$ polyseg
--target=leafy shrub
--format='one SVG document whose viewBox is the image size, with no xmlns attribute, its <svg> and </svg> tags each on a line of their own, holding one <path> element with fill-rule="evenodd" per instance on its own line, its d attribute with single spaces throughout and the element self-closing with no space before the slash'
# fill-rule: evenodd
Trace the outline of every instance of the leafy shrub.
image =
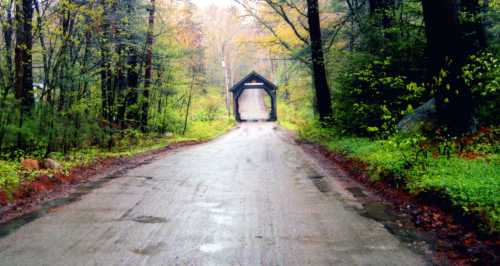
<svg viewBox="0 0 500 266">
<path fill-rule="evenodd" d="M 467 85 L 472 88 L 472 91 L 476 108 L 476 116 L 481 126 L 494 126 L 498 125 L 500 121 L 498 115 L 500 112 L 500 61 L 496 55 L 492 53 L 484 53 L 480 55 L 471 57 L 472 62 L 464 67 L 463 74 Z"/>
<path fill-rule="evenodd" d="M 0 189 L 3 188 L 7 190 L 8 190 L 14 187 L 18 184 L 20 183 L 20 179 L 18 175 L 17 174 L 17 164 L 14 162 L 0 161 Z"/>
<path fill-rule="evenodd" d="M 345 133 L 363 136 L 382 136 L 387 135 L 394 131 L 395 126 L 404 115 L 409 112 L 420 103 L 426 100 L 425 93 L 425 89 L 414 82 L 409 82 L 405 76 L 393 75 L 391 73 L 393 66 L 391 58 L 386 58 L 381 60 L 371 55 L 365 54 L 354 54 L 340 72 L 337 81 L 340 87 L 334 96 L 334 118 L 335 122 Z"/>
</svg>

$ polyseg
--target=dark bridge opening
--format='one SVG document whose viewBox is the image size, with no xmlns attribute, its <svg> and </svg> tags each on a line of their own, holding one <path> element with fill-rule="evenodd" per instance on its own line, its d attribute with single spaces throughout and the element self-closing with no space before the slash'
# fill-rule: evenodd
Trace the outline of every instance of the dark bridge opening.
<svg viewBox="0 0 500 266">
<path fill-rule="evenodd" d="M 233 93 L 233 99 L 235 119 L 239 122 L 252 121 L 277 121 L 276 108 L 276 92 L 277 88 L 274 84 L 255 72 L 252 72 L 231 88 L 231 92 Z"/>
</svg>

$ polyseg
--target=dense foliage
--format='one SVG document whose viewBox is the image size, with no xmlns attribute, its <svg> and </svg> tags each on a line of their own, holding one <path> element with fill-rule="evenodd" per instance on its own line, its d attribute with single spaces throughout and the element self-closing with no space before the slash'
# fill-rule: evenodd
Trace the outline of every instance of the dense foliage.
<svg viewBox="0 0 500 266">
<path fill-rule="evenodd" d="M 147 137 L 169 133 L 181 134 L 190 129 L 191 119 L 208 122 L 225 119 L 223 105 L 218 103 L 223 96 L 221 88 L 213 87 L 207 90 L 202 27 L 196 20 L 196 6 L 189 1 L 165 1 L 161 2 L 137 0 L 117 1 L 27 1 L 23 2 L 6 0 L 1 2 L 0 9 L 1 28 L 3 33 L 0 39 L 0 53 L 2 58 L 0 68 L 0 157 L 8 160 L 29 157 L 43 158 L 59 152 L 65 153 L 92 146 L 110 149 L 132 135 Z M 192 113 L 193 106 L 203 109 L 196 113 Z"/>
</svg>

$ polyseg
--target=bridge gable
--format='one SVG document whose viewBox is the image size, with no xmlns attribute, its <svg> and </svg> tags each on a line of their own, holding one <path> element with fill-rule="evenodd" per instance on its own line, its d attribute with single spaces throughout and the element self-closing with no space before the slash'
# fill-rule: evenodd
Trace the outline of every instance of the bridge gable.
<svg viewBox="0 0 500 266">
<path fill-rule="evenodd" d="M 264 89 L 269 95 L 274 94 L 278 87 L 261 75 L 254 71 L 253 71 L 233 86 L 230 90 L 235 96 L 239 97 L 245 89 Z"/>
</svg>

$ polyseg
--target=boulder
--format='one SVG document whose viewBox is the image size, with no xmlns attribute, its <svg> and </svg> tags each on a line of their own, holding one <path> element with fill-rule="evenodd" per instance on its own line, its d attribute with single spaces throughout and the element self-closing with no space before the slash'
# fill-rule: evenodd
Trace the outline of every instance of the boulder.
<svg viewBox="0 0 500 266">
<path fill-rule="evenodd" d="M 54 170 L 59 170 L 63 168 L 61 164 L 52 159 L 48 158 L 43 161 L 43 164 L 44 168 Z"/>
<path fill-rule="evenodd" d="M 413 112 L 407 115 L 399 122 L 397 126 L 399 131 L 403 133 L 413 133 L 431 130 L 434 128 L 437 122 L 437 118 L 436 101 L 434 97 L 428 101 L 414 110 Z"/>
<path fill-rule="evenodd" d="M 26 159 L 21 161 L 21 165 L 24 169 L 29 170 L 38 170 L 40 169 L 40 165 L 38 161 L 36 160 L 30 159 Z"/>
</svg>

